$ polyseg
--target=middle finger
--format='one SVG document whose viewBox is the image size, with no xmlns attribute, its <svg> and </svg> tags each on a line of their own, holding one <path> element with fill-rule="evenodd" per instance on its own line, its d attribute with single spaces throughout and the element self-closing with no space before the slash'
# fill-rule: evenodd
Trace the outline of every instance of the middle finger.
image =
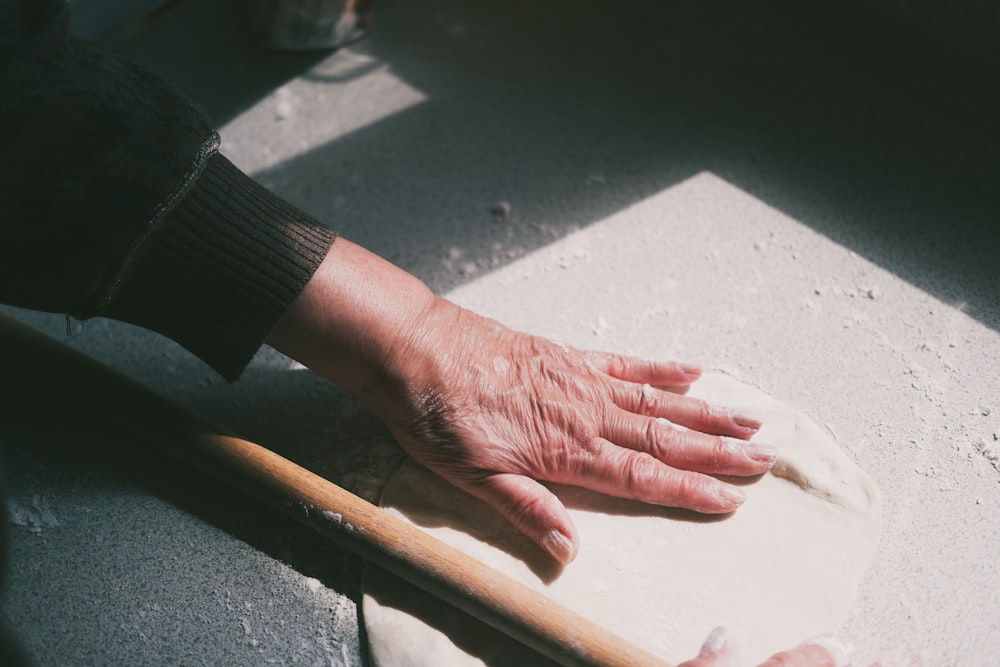
<svg viewBox="0 0 1000 667">
<path fill-rule="evenodd" d="M 647 453 L 676 468 L 706 473 L 745 476 L 761 474 L 773 467 L 777 452 L 774 446 L 763 442 L 747 441 L 725 436 L 712 435 L 676 426 L 665 419 L 639 415 L 622 409 L 611 410 L 605 420 L 601 435 L 606 439 L 622 447 Z"/>
<path fill-rule="evenodd" d="M 740 411 L 712 405 L 700 399 L 682 395 L 656 388 L 648 384 L 639 384 L 612 379 L 609 384 L 612 401 L 621 408 L 629 412 L 650 417 L 664 417 L 677 424 L 702 432 L 748 439 L 758 431 L 761 425 L 760 419 Z"/>
</svg>

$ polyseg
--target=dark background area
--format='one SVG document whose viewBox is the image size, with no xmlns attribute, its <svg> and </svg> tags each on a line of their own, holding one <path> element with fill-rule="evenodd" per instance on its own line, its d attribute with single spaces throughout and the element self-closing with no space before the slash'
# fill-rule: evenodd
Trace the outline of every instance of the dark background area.
<svg viewBox="0 0 1000 667">
<path fill-rule="evenodd" d="M 708 170 L 995 329 L 998 325 L 1000 187 L 1000 69 L 863 3 L 714 2 L 548 2 L 535 5 L 379 2 L 372 36 L 354 47 L 388 65 L 393 74 L 428 97 L 428 103 L 312 150 L 256 176 L 312 213 L 445 290 L 463 279 L 436 271 L 441 254 L 454 244 L 482 265 L 496 265 L 492 246 L 504 241 L 498 229 L 482 222 L 490 202 L 511 199 L 519 216 L 518 242 L 538 246 L 702 171 Z M 317 61 L 323 54 L 280 54 L 256 48 L 237 2 L 217 1 L 191 4 L 123 53 L 164 74 L 204 105 L 219 125 Z M 596 174 L 611 188 L 583 187 Z M 331 204 L 332 192 L 347 200 L 348 206 Z"/>
</svg>

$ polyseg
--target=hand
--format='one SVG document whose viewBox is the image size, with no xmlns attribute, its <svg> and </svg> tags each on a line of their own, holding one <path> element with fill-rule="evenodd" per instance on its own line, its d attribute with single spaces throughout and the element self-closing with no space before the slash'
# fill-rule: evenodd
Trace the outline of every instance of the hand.
<svg viewBox="0 0 1000 667">
<path fill-rule="evenodd" d="M 710 513 L 732 512 L 745 500 L 741 490 L 710 475 L 757 475 L 770 469 L 776 454 L 772 446 L 744 441 L 759 429 L 759 421 L 681 395 L 699 375 L 698 369 L 680 364 L 647 362 L 616 355 L 580 351 L 510 329 L 431 294 L 415 278 L 346 241 L 338 240 L 324 264 L 272 336 L 273 344 L 353 392 L 389 425 L 401 446 L 419 462 L 493 506 L 515 526 L 563 564 L 574 558 L 579 542 L 574 525 L 558 499 L 537 480 L 576 485 L 616 496 Z"/>
<path fill-rule="evenodd" d="M 494 507 L 516 527 L 563 563 L 573 558 L 579 541 L 572 521 L 558 499 L 539 480 L 580 486 L 615 496 L 710 513 L 732 512 L 745 500 L 741 490 L 704 473 L 751 476 L 767 471 L 776 457 L 773 447 L 742 442 L 759 428 L 759 422 L 680 395 L 699 375 L 698 369 L 680 364 L 647 362 L 616 355 L 581 351 L 518 332 L 439 298 L 425 312 L 396 355 L 404 381 L 389 386 L 373 408 L 387 421 L 401 446 L 416 460 Z"/>
<path fill-rule="evenodd" d="M 876 658 L 848 661 L 848 650 L 831 637 L 821 637 L 804 642 L 791 650 L 781 652 L 771 657 L 757 667 L 845 667 L 850 664 L 859 667 L 920 667 L 923 663 L 920 655 L 910 649 L 900 648 L 883 651 Z M 745 667 L 739 659 L 738 651 L 726 628 L 718 627 L 710 634 L 703 645 L 698 656 L 692 660 L 684 662 L 676 667 Z"/>
</svg>

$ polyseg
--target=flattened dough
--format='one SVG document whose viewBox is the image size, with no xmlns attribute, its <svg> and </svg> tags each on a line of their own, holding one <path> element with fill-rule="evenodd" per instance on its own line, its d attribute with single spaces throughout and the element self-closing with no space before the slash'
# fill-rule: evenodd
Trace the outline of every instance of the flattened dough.
<svg viewBox="0 0 1000 667">
<path fill-rule="evenodd" d="M 516 533 L 486 505 L 468 497 L 414 463 L 408 461 L 383 490 L 382 505 L 395 514 L 675 664 L 696 655 L 701 642 L 716 625 L 725 624 L 737 635 L 746 660 L 760 661 L 811 636 L 836 630 L 849 612 L 856 587 L 873 552 L 879 531 L 877 488 L 828 435 L 803 414 L 728 376 L 712 373 L 699 380 L 689 393 L 715 403 L 753 409 L 765 419 L 757 438 L 777 445 L 780 457 L 773 471 L 745 485 L 748 501 L 731 517 L 712 517 L 616 499 L 570 487 L 552 487 L 568 507 L 582 537 L 578 559 L 559 573 L 536 547 Z M 486 626 L 377 569 L 366 571 L 363 613 L 373 662 L 379 667 L 531 666 L 549 663 Z"/>
</svg>

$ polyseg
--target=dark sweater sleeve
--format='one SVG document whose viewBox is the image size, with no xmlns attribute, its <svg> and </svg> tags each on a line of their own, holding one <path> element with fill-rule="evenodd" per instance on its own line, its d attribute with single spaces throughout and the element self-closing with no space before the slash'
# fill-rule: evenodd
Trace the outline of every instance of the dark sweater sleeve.
<svg viewBox="0 0 1000 667">
<path fill-rule="evenodd" d="M 280 317 L 308 281 L 333 242 L 335 233 L 262 188 L 217 153 L 218 139 L 203 112 L 164 81 L 143 69 L 119 60 L 67 35 L 64 6 L 56 0 L 0 0 L 0 269 L 0 302 L 87 318 L 100 315 L 131 322 L 169 336 L 205 360 L 230 380 L 236 378 Z"/>
</svg>

